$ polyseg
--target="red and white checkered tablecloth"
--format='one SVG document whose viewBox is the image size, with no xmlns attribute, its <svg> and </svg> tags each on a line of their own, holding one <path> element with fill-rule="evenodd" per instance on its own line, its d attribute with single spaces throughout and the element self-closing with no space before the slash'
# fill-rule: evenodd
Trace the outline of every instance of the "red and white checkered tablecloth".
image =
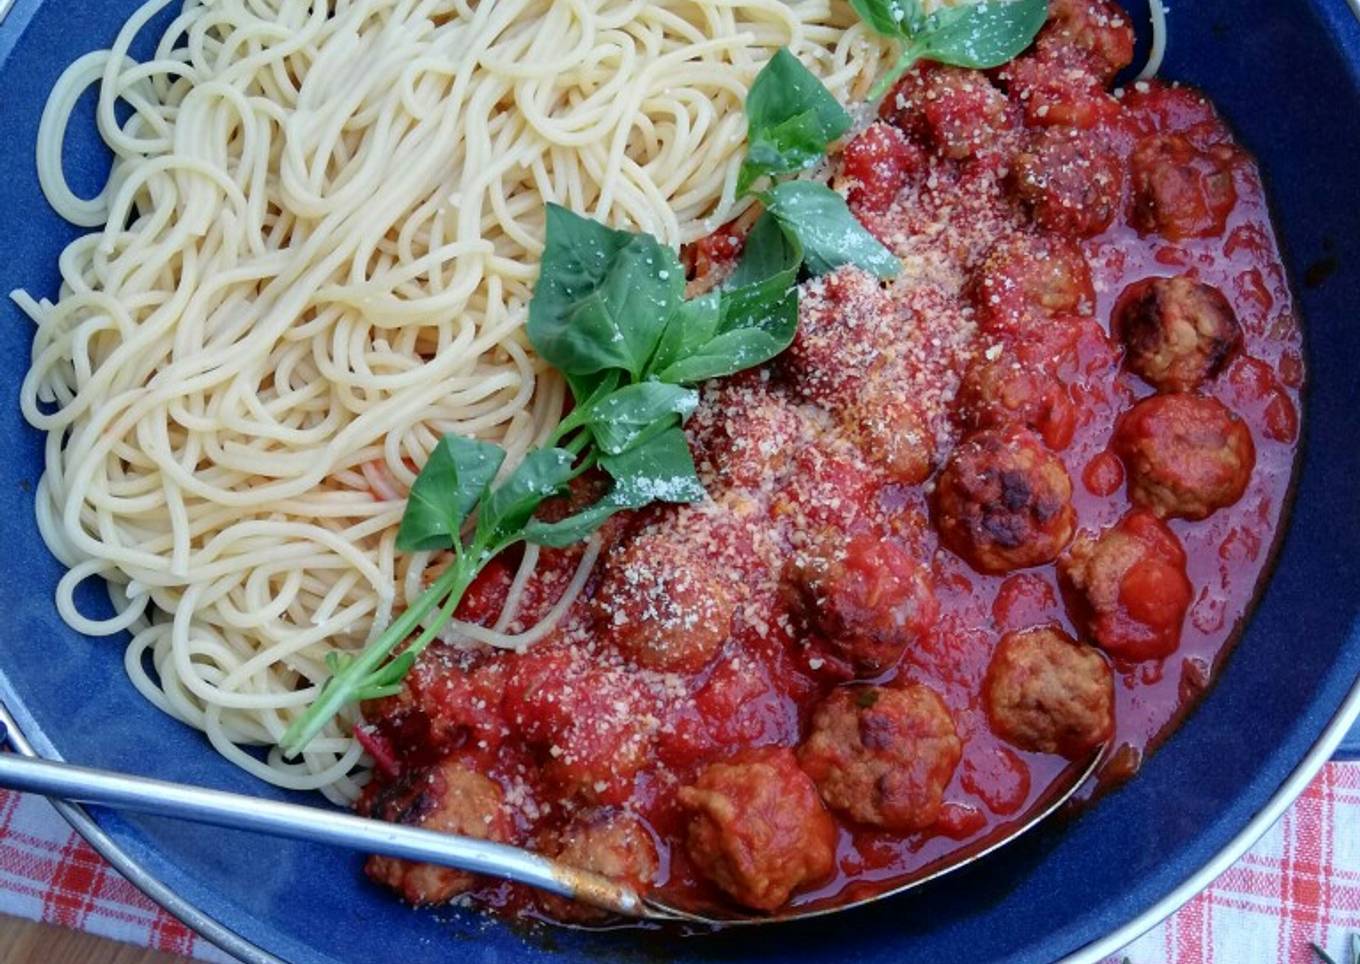
<svg viewBox="0 0 1360 964">
<path fill-rule="evenodd" d="M 1350 932 L 1360 930 L 1360 763 L 1329 763 L 1300 799 L 1249 853 L 1170 919 L 1109 960 L 1139 964 L 1174 964 L 1285 962 L 1318 964 L 1311 943 L 1328 950 L 1337 962 L 1346 960 Z M 0 912 L 40 920 L 204 960 L 231 960 L 150 902 L 78 838 L 44 800 L 0 791 Z"/>
</svg>

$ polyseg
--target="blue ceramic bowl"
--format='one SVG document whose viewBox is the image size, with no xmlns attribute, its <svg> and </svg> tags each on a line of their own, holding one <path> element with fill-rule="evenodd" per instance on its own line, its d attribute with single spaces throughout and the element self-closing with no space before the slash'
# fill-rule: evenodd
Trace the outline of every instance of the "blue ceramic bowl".
<svg viewBox="0 0 1360 964">
<path fill-rule="evenodd" d="M 144 884 L 158 878 L 178 911 L 223 939 L 235 932 L 237 954 L 266 960 L 255 947 L 292 961 L 639 960 L 702 958 L 785 961 L 1036 961 L 1111 949 L 1174 908 L 1255 837 L 1337 742 L 1360 702 L 1346 702 L 1360 671 L 1360 200 L 1360 23 L 1343 0 L 1196 0 L 1172 5 L 1172 44 L 1163 74 L 1205 87 L 1262 162 L 1306 325 L 1309 371 L 1303 464 L 1293 516 L 1273 580 L 1216 688 L 1139 777 L 1072 823 L 1025 838 L 993 859 L 914 895 L 816 922 L 687 941 L 631 932 L 597 935 L 558 931 L 536 937 L 464 912 L 414 913 L 363 881 L 358 858 L 327 849 L 144 818 L 95 813 L 101 845 Z M 31 326 L 7 301 L 0 309 L 0 440 L 9 456 L 0 463 L 0 593 L 3 693 L 40 749 L 83 763 L 245 792 L 281 796 L 216 757 L 197 734 L 153 710 L 125 682 L 120 641 L 83 639 L 60 623 L 50 600 L 61 569 L 42 547 L 33 519 L 32 498 L 40 467 L 40 438 L 20 418 L 15 397 L 29 354 Z M 64 66 L 84 51 L 107 45 L 136 0 L 17 0 L 0 30 L 0 125 L 8 137 L 0 159 L 1 292 L 19 286 L 50 295 L 56 286 L 55 258 L 74 232 L 47 209 L 35 180 L 33 142 L 45 95 Z M 77 140 L 66 151 L 75 179 L 96 187 L 107 160 L 94 142 Z"/>
</svg>

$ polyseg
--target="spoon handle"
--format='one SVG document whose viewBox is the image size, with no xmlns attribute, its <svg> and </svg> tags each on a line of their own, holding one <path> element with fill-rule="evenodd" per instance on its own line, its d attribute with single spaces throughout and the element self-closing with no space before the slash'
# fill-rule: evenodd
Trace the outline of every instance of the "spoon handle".
<svg viewBox="0 0 1360 964">
<path fill-rule="evenodd" d="M 47 796 L 311 842 L 335 845 L 355 850 L 437 864 L 514 881 L 628 916 L 651 916 L 638 894 L 630 887 L 604 877 L 567 866 L 517 847 L 374 820 L 334 811 L 79 766 L 51 760 L 4 753 L 0 755 L 0 787 Z M 8 740 L 5 725 L 0 721 L 0 744 Z"/>
</svg>

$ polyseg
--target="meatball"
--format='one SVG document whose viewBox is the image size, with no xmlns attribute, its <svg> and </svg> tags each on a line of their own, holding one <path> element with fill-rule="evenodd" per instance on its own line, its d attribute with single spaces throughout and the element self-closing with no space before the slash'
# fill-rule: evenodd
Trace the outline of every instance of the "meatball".
<svg viewBox="0 0 1360 964">
<path fill-rule="evenodd" d="M 622 881 L 642 891 L 656 880 L 660 865 L 655 842 L 638 818 L 626 813 L 604 811 L 589 813 L 573 821 L 559 834 L 551 851 L 557 860 L 566 865 Z M 552 895 L 543 895 L 541 900 L 545 910 L 556 918 L 567 921 L 592 922 L 608 918 L 608 913 L 600 909 Z"/>
<path fill-rule="evenodd" d="M 1041 43 L 1000 70 L 997 75 L 1005 85 L 1012 101 L 1021 106 L 1026 124 L 1033 127 L 1049 126 L 1088 129 L 1101 125 L 1113 125 L 1119 121 L 1123 106 L 1110 94 L 1093 58 L 1083 50 L 1069 44 Z"/>
<path fill-rule="evenodd" d="M 432 767 L 408 770 L 399 780 L 383 786 L 361 802 L 360 811 L 375 818 L 441 832 L 506 843 L 513 833 L 498 784 L 456 762 L 445 762 Z M 452 868 L 376 855 L 369 857 L 364 868 L 368 877 L 397 891 L 413 905 L 441 904 L 472 888 L 478 880 L 474 874 Z"/>
<path fill-rule="evenodd" d="M 1020 200 L 1026 204 L 1038 225 L 1049 231 L 1080 238 L 1098 235 L 1111 225 L 1119 208 L 1122 195 L 1123 167 L 1120 159 L 1097 132 L 1063 128 L 1049 128 L 1032 134 L 1014 160 L 1012 170 L 1013 189 Z"/>
<path fill-rule="evenodd" d="M 1178 539 L 1164 523 L 1147 510 L 1136 509 L 1098 536 L 1084 532 L 1078 535 L 1067 555 L 1057 565 L 1074 622 L 1111 656 L 1129 662 L 1167 657 L 1177 648 L 1185 616 L 1194 594 L 1186 572 L 1186 556 Z"/>
<path fill-rule="evenodd" d="M 824 880 L 834 868 L 837 837 L 836 825 L 824 807 L 810 778 L 799 767 L 792 750 L 781 747 L 745 751 L 728 761 L 709 765 L 692 785 L 679 788 L 677 802 L 690 814 L 686 837 L 687 854 L 697 870 L 742 905 L 770 912 L 784 904 L 795 889 Z"/>
<path fill-rule="evenodd" d="M 834 651 L 857 668 L 876 673 L 896 663 L 906 646 L 922 637 L 932 626 L 939 611 L 928 570 L 895 543 L 866 532 L 848 540 L 826 537 L 811 550 L 794 555 L 785 578 L 793 607 L 811 633 L 827 641 Z"/>
<path fill-rule="evenodd" d="M 1078 643 L 1055 626 L 1005 634 L 993 654 L 983 683 L 984 700 L 992 732 L 1021 749 L 1033 752 L 1056 753 L 1076 760 L 1106 741 L 1113 731 L 1113 673 L 1096 649 Z"/>
<path fill-rule="evenodd" d="M 970 282 L 969 289 L 979 324 L 986 330 L 998 333 L 1016 333 L 1031 316 L 1090 311 L 1095 302 L 1089 266 L 1079 246 L 1069 239 L 1058 236 L 1025 233 L 1006 236 L 995 242 L 981 261 Z"/>
<path fill-rule="evenodd" d="M 1002 428 L 1013 425 L 1022 425 L 1036 431 L 1051 449 L 1063 449 L 1071 442 L 1076 426 L 1076 407 L 1066 386 L 1046 366 L 1024 363 L 1002 353 L 993 358 L 984 355 L 974 360 L 965 372 L 957 397 L 956 408 L 961 424 L 968 429 Z"/>
<path fill-rule="evenodd" d="M 1248 427 L 1216 398 L 1184 393 L 1170 393 L 1143 399 L 1121 418 L 1116 426 L 1112 447 L 1127 469 L 1129 494 L 1132 501 L 1162 516 L 1200 520 L 1235 502 L 1243 495 L 1255 463 L 1255 450 Z"/>
<path fill-rule="evenodd" d="M 875 122 L 847 144 L 842 153 L 843 174 L 847 182 L 849 205 L 855 210 L 882 212 L 888 208 L 911 179 L 926 167 L 926 157 L 922 148 L 910 141 L 900 129 L 884 122 Z"/>
<path fill-rule="evenodd" d="M 1131 284 L 1120 296 L 1112 317 L 1112 328 L 1125 347 L 1125 362 L 1128 368 L 1161 391 L 1190 392 L 1220 372 L 1241 343 L 1241 330 L 1231 305 L 1218 289 L 1183 276 L 1168 278 L 1150 278 Z"/>
<path fill-rule="evenodd" d="M 962 746 L 949 711 L 934 690 L 918 683 L 899 687 L 843 687 L 832 692 L 814 711 L 809 738 L 798 750 L 799 762 L 816 783 L 825 803 L 859 822 L 899 832 L 921 831 L 933 825 L 941 813 L 942 796 L 961 757 Z"/>
<path fill-rule="evenodd" d="M 882 103 L 880 116 L 925 144 L 933 146 L 941 156 L 958 160 L 973 157 L 994 143 L 999 134 L 1013 127 L 1012 111 L 1004 95 L 980 72 L 923 61 L 907 73 Z"/>
<path fill-rule="evenodd" d="M 1046 451 L 1040 439 L 1027 429 L 1014 428 L 1007 430 L 983 430 L 964 440 L 955 450 L 947 466 L 938 478 L 934 503 L 936 524 L 942 542 L 976 569 L 988 573 L 1000 573 L 1050 562 L 1055 559 L 1071 538 L 1075 515 L 1071 502 L 1072 483 L 1062 462 Z"/>
<path fill-rule="evenodd" d="M 608 558 L 595 602 L 600 634 L 637 666 L 664 672 L 696 672 L 704 667 L 730 635 L 737 598 L 727 573 L 702 551 L 704 537 L 712 535 L 700 525 L 691 533 L 687 514 L 647 528 Z"/>
<path fill-rule="evenodd" d="M 855 443 L 865 458 L 880 467 L 888 478 L 895 482 L 911 485 L 923 483 L 933 470 L 935 452 L 934 435 L 907 385 L 896 386 L 884 379 L 870 378 L 860 385 L 854 396 L 837 413 L 842 433 Z"/>
<path fill-rule="evenodd" d="M 1035 42 L 1039 47 L 1070 46 L 1083 52 L 1092 70 L 1106 83 L 1132 62 L 1134 51 L 1134 31 L 1128 18 L 1120 8 L 1109 0 L 1050 0 L 1048 22 Z"/>
<path fill-rule="evenodd" d="M 1140 234 L 1158 233 L 1171 240 L 1222 235 L 1237 198 L 1231 169 L 1237 153 L 1230 145 L 1216 145 L 1202 151 L 1184 136 L 1177 134 L 1155 134 L 1140 140 L 1131 155 L 1132 205 L 1130 221 Z"/>
</svg>

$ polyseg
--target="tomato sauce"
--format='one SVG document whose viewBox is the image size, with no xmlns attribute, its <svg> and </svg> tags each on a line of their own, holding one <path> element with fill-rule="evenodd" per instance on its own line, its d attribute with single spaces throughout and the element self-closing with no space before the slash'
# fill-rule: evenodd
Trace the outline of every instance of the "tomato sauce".
<svg viewBox="0 0 1360 964">
<path fill-rule="evenodd" d="M 1093 297 L 1083 310 L 1053 312 L 1063 345 L 1008 342 L 1005 350 L 1054 357 L 1062 420 L 1040 433 L 1070 478 L 1075 532 L 1097 534 L 1129 515 L 1128 470 L 1110 446 L 1120 416 L 1155 389 L 1126 368 L 1109 323 L 1120 292 L 1142 278 L 1183 274 L 1220 290 L 1241 322 L 1241 344 L 1224 369 L 1198 388 L 1242 418 L 1256 449 L 1244 495 L 1199 521 L 1166 520 L 1184 551 L 1192 598 L 1170 657 L 1135 661 L 1112 658 L 1114 730 L 1103 767 L 1084 795 L 1128 777 L 1214 680 L 1267 570 L 1287 504 L 1296 453 L 1303 372 L 1301 337 L 1259 173 L 1202 94 L 1174 85 L 1141 82 L 1113 94 L 1078 73 L 1069 85 L 1041 69 L 1043 105 L 1023 99 L 1024 79 L 1064 49 L 1043 44 L 1029 60 L 991 79 L 966 71 L 967 96 L 930 98 L 934 115 L 872 129 L 848 148 L 836 181 L 863 222 L 903 258 L 908 281 L 887 287 L 839 275 L 804 289 L 803 332 L 788 357 L 709 392 L 689 431 L 717 509 L 650 509 L 608 527 L 602 561 L 631 551 L 654 567 L 696 556 L 706 562 L 640 610 L 609 607 L 630 590 L 606 561 L 553 634 L 522 654 L 436 645 L 416 666 L 402 695 L 366 707 L 365 737 L 383 765 L 360 808 L 420 824 L 422 812 L 383 810 L 383 795 L 421 769 L 452 759 L 498 784 L 511 817 L 510 841 L 553 852 L 562 829 L 585 813 L 622 812 L 640 821 L 657 854 L 650 882 L 672 899 L 706 903 L 725 900 L 686 845 L 692 815 L 676 798 L 707 766 L 756 747 L 799 747 L 822 700 L 847 682 L 929 686 L 947 707 L 962 750 L 929 828 L 905 833 L 836 817 L 835 867 L 829 876 L 795 890 L 789 906 L 842 902 L 883 888 L 958 850 L 995 837 L 1038 805 L 1079 761 L 1020 748 L 993 733 L 983 683 L 999 637 L 1009 632 L 1051 625 L 1089 643 L 1053 562 L 989 574 L 941 544 L 935 524 L 938 472 L 969 427 L 954 400 L 968 364 L 999 348 L 977 325 L 973 276 L 996 239 L 1034 227 L 1062 172 L 1045 172 L 1026 197 L 1010 171 L 1017 150 L 1054 125 L 1102 138 L 1121 168 L 1116 210 L 1107 229 L 1089 231 L 1111 212 L 1063 211 L 1054 231 L 1078 231 Z M 891 663 L 866 672 L 863 650 L 849 654 L 800 616 L 779 560 L 803 551 L 805 537 L 825 532 L 883 532 L 904 555 L 887 590 L 925 626 Z M 1146 230 L 1129 158 L 1153 134 L 1176 134 L 1228 164 L 1233 198 L 1221 228 L 1203 229 L 1217 214 L 1182 210 L 1181 227 Z M 582 557 L 578 548 L 544 552 L 510 631 L 532 625 L 552 606 Z M 684 670 L 668 671 L 671 651 L 635 649 L 716 609 L 732 627 L 712 651 L 684 652 Z M 488 626 L 505 600 L 519 558 L 489 566 L 464 602 L 459 616 Z M 913 460 L 882 456 L 896 436 L 872 431 L 875 411 L 892 411 L 895 426 L 916 425 L 929 477 L 912 479 Z M 508 912 L 536 913 L 536 898 L 508 885 L 487 883 L 473 895 Z M 728 230 L 703 247 L 690 267 L 737 257 L 745 231 Z M 907 325 L 920 331 L 890 347 L 891 372 L 864 345 Z M 387 878 L 412 900 L 443 899 L 406 883 Z M 803 444 L 808 424 L 837 444 Z M 910 596 L 917 577 L 928 580 L 931 601 Z M 871 408 L 844 403 L 853 376 L 857 397 Z M 630 613 L 652 636 L 629 635 Z M 1141 604 L 1155 608 L 1153 579 Z M 718 577 L 735 573 L 739 593 Z"/>
</svg>

